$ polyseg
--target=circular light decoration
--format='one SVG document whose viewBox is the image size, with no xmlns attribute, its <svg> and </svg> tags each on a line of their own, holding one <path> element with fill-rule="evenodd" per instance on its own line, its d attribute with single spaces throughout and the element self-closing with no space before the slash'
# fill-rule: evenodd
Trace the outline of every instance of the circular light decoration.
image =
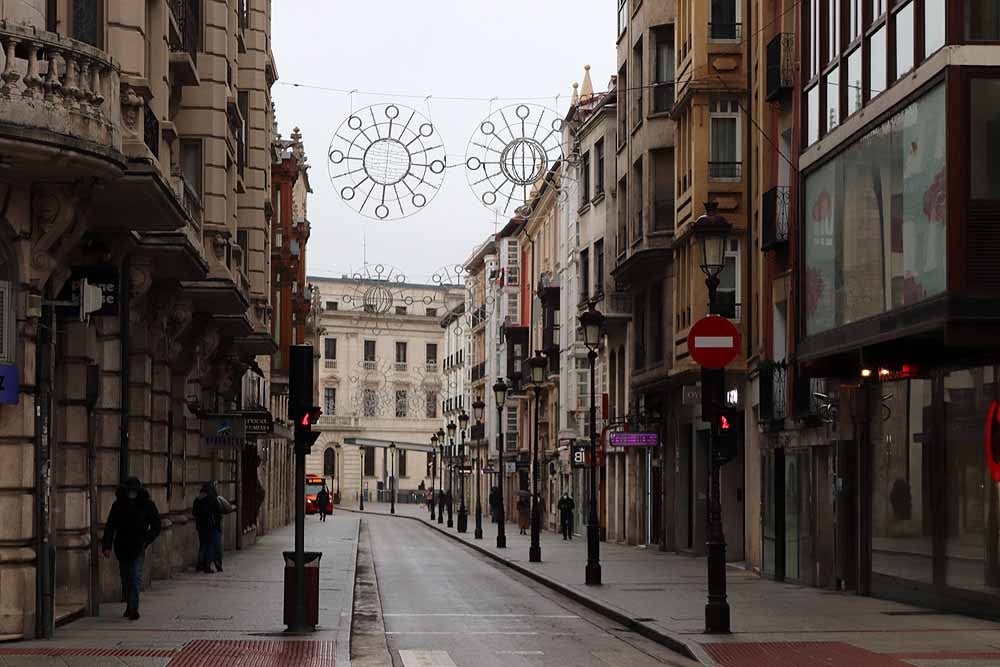
<svg viewBox="0 0 1000 667">
<path fill-rule="evenodd" d="M 378 220 L 396 220 L 404 218 L 425 207 L 435 197 L 443 182 L 446 160 L 443 142 L 430 121 L 413 109 L 395 104 L 377 104 L 356 111 L 339 127 L 332 140 L 328 152 L 328 170 L 331 181 L 339 195 L 349 206 L 364 216 Z"/>
<path fill-rule="evenodd" d="M 381 264 L 367 265 L 360 271 L 354 272 L 351 276 L 351 284 L 343 298 L 343 302 L 350 307 L 359 326 L 378 336 L 404 323 L 396 309 L 403 308 L 408 314 L 410 308 L 419 302 L 426 306 L 431 305 L 435 299 L 429 294 L 415 299 L 412 286 L 407 288 L 405 275 L 395 268 Z"/>
<path fill-rule="evenodd" d="M 465 158 L 469 184 L 482 204 L 502 216 L 531 213 L 524 210 L 530 198 L 533 186 L 549 176 L 550 169 L 564 158 L 564 121 L 554 110 L 538 105 L 521 103 L 499 109 L 480 124 L 470 140 Z"/>
</svg>

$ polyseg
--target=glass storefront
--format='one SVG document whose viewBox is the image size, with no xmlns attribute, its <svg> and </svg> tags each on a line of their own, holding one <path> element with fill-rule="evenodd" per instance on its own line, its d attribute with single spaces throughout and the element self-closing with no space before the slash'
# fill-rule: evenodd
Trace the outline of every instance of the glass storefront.
<svg viewBox="0 0 1000 667">
<path fill-rule="evenodd" d="M 1000 485 L 993 481 L 987 465 L 986 424 L 991 404 L 998 399 L 998 367 L 986 366 L 934 373 L 931 377 L 882 383 L 870 391 L 870 444 L 872 453 L 871 568 L 872 576 L 883 575 L 892 579 L 874 580 L 873 592 L 893 597 L 895 592 L 911 590 L 914 582 L 926 592 L 918 601 L 972 611 L 994 609 L 1000 589 Z"/>
<path fill-rule="evenodd" d="M 931 470 L 930 457 L 933 444 L 931 403 L 933 383 L 929 380 L 904 380 L 882 384 L 871 396 L 872 501 L 872 572 L 914 581 L 933 582 L 933 527 L 931 519 L 928 477 Z"/>
<path fill-rule="evenodd" d="M 945 110 L 945 91 L 942 83 L 887 120 L 806 178 L 805 239 L 805 300 L 807 335 L 813 334 L 902 307 L 945 292 L 946 281 L 945 133 L 941 131 Z"/>
</svg>

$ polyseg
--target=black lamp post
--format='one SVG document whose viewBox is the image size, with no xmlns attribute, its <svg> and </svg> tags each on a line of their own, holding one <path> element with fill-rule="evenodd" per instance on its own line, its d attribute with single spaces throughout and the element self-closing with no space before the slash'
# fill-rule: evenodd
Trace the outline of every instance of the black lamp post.
<svg viewBox="0 0 1000 667">
<path fill-rule="evenodd" d="M 530 521 L 531 541 L 529 549 L 529 562 L 541 562 L 540 531 L 541 508 L 540 508 L 537 489 L 538 473 L 539 423 L 540 395 L 545 379 L 545 370 L 548 362 L 539 350 L 529 361 L 532 383 L 535 395 L 535 414 L 531 474 L 531 500 Z"/>
<path fill-rule="evenodd" d="M 436 518 L 435 507 L 438 499 L 435 496 L 435 492 L 438 491 L 435 487 L 437 483 L 437 448 L 438 438 L 435 433 L 430 439 L 432 449 L 430 454 L 432 461 L 431 490 L 430 518 L 433 522 Z"/>
<path fill-rule="evenodd" d="M 597 506 L 598 488 L 596 439 L 597 439 L 595 393 L 596 389 L 595 374 L 595 366 L 601 339 L 601 330 L 605 320 L 604 314 L 597 310 L 592 301 L 587 310 L 579 318 L 584 334 L 585 343 L 587 347 L 590 373 L 590 492 L 587 531 L 588 556 L 585 573 L 585 584 L 590 585 L 601 585 L 602 575 L 599 554 L 599 522 Z"/>
<path fill-rule="evenodd" d="M 390 453 L 390 457 L 391 471 L 389 480 L 390 484 L 390 514 L 395 514 L 395 504 L 396 488 L 395 477 L 397 469 L 397 455 L 395 442 L 391 442 L 389 447 Z"/>
<path fill-rule="evenodd" d="M 505 506 L 503 496 L 503 491 L 505 480 L 505 476 L 503 456 L 504 446 L 503 421 L 503 414 L 508 388 L 503 379 L 498 379 L 492 388 L 494 393 L 498 416 L 497 433 L 498 459 L 497 484 L 499 503 L 499 512 L 497 518 L 498 529 L 496 545 L 498 549 L 506 548 L 505 521 Z"/>
<path fill-rule="evenodd" d="M 445 471 L 444 449 L 445 435 L 443 429 L 439 429 L 436 435 L 438 442 L 438 448 L 440 464 L 439 466 L 440 472 L 440 485 L 438 495 L 438 500 L 439 504 L 437 521 L 440 525 L 444 521 L 445 507 L 446 502 L 444 481 Z"/>
<path fill-rule="evenodd" d="M 364 446 L 359 446 L 361 466 L 361 482 L 359 492 L 359 511 L 364 511 L 364 461 L 365 451 Z"/>
<path fill-rule="evenodd" d="M 483 539 L 482 520 L 481 495 L 481 471 L 483 458 L 482 443 L 481 438 L 477 443 L 476 470 L 476 521 L 474 535 L 474 539 Z M 485 404 L 480 397 L 472 405 L 474 417 L 478 426 L 482 427 L 485 408 Z"/>
<path fill-rule="evenodd" d="M 454 526 L 453 517 L 453 496 L 455 441 L 456 424 L 450 420 L 446 427 L 449 441 L 449 470 L 447 508 L 448 515 L 446 525 L 450 528 Z"/>
<path fill-rule="evenodd" d="M 459 448 L 459 463 L 458 468 L 460 499 L 460 503 L 458 511 L 458 519 L 457 532 L 466 534 L 467 530 L 468 511 L 465 500 L 465 473 L 464 469 L 466 433 L 470 419 L 469 415 L 463 410 L 458 418 L 461 438 Z"/>
<path fill-rule="evenodd" d="M 708 514 L 706 544 L 708 559 L 708 599 L 705 609 L 705 633 L 730 633 L 730 613 L 726 591 L 726 545 L 722 521 L 720 469 L 722 464 L 719 448 L 719 427 L 716 413 L 725 403 L 724 369 L 712 369 L 702 368 L 702 383 L 703 391 L 716 387 L 717 395 L 703 401 L 703 405 L 711 405 L 712 413 L 701 417 L 711 423 L 711 443 Z M 705 205 L 706 213 L 694 223 L 693 232 L 701 247 L 702 261 L 700 267 L 705 275 L 708 290 L 710 314 L 716 314 L 717 289 L 720 283 L 719 277 L 724 267 L 726 246 L 732 229 L 731 223 L 717 213 L 717 204 L 708 201 Z"/>
</svg>

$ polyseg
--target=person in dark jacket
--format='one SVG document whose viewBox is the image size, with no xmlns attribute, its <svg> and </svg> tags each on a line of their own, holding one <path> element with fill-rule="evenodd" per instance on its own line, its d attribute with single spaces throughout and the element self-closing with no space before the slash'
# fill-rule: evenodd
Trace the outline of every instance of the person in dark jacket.
<svg viewBox="0 0 1000 667">
<path fill-rule="evenodd" d="M 102 542 L 102 549 L 105 557 L 110 557 L 112 548 L 119 563 L 119 569 L 126 600 L 125 616 L 131 620 L 139 620 L 139 598 L 145 549 L 155 541 L 161 530 L 160 516 L 154 503 L 138 478 L 130 477 L 116 492 L 116 498 L 108 515 Z"/>
<path fill-rule="evenodd" d="M 568 492 L 564 492 L 563 497 L 559 500 L 557 507 L 560 512 L 560 519 L 562 534 L 564 540 L 571 540 L 573 533 L 573 512 L 575 508 L 575 503 Z"/>
<path fill-rule="evenodd" d="M 212 484 L 206 483 L 202 487 L 198 496 L 194 501 L 193 510 L 199 542 L 198 561 L 196 565 L 196 571 L 212 573 L 211 564 L 215 556 L 216 534 L 221 529 L 222 509 Z"/>
<path fill-rule="evenodd" d="M 325 522 L 329 507 L 330 495 L 325 484 L 316 496 L 316 504 L 320 517 L 320 521 Z"/>
<path fill-rule="evenodd" d="M 518 512 L 518 524 L 520 532 L 520 535 L 526 535 L 530 525 L 530 501 L 528 496 L 520 496 L 516 505 Z"/>
<path fill-rule="evenodd" d="M 497 523 L 500 513 L 500 493 L 498 487 L 494 486 L 491 489 L 488 500 L 490 509 L 491 518 L 493 523 Z"/>
</svg>

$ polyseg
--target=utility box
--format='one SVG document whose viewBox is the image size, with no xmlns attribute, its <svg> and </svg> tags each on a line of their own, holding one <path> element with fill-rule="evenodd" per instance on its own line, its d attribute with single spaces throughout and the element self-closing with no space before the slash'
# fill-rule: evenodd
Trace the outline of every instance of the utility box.
<svg viewBox="0 0 1000 667">
<path fill-rule="evenodd" d="M 305 551 L 304 555 L 305 607 L 305 625 L 314 629 L 318 624 L 318 609 L 320 564 L 322 553 Z M 295 567 L 295 551 L 283 551 L 285 565 L 284 572 L 284 606 L 283 623 L 291 629 L 295 623 L 295 611 L 297 601 Z"/>
</svg>

